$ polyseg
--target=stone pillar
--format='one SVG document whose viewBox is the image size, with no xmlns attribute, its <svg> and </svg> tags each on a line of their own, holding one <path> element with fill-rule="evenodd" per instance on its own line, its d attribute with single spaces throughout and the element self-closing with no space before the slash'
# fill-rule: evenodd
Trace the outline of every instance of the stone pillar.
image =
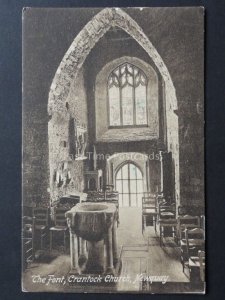
<svg viewBox="0 0 225 300">
<path fill-rule="evenodd" d="M 80 274 L 81 273 L 85 270 L 86 264 L 88 257 L 86 244 L 87 242 L 83 238 L 79 238 L 79 258 L 78 262 L 80 270 Z"/>
<path fill-rule="evenodd" d="M 81 238 L 80 239 L 80 255 L 87 258 L 87 253 L 86 240 L 85 240 Z"/>
<path fill-rule="evenodd" d="M 86 265 L 85 271 L 86 273 L 97 274 L 102 274 L 104 271 L 104 241 L 102 240 L 97 242 L 93 241 L 89 241 L 87 242 L 88 250 L 88 259 Z"/>
<path fill-rule="evenodd" d="M 112 222 L 112 218 L 111 217 L 108 223 L 108 229 L 107 233 L 105 237 L 106 257 L 106 274 L 114 275 L 113 255 L 113 239 L 112 230 L 113 226 Z"/>
<path fill-rule="evenodd" d="M 78 239 L 75 233 L 70 229 L 70 247 L 71 265 L 71 271 L 76 274 L 79 274 L 78 257 Z"/>
<path fill-rule="evenodd" d="M 160 163 L 161 175 L 160 173 L 161 177 L 160 175 L 161 180 L 159 181 L 161 181 L 160 184 L 160 192 L 159 190 L 160 193 L 163 192 L 163 184 L 164 186 L 163 179 L 163 160 L 162 151 L 160 151 Z"/>
<path fill-rule="evenodd" d="M 118 256 L 117 241 L 117 228 L 115 220 L 113 223 L 112 232 L 112 242 L 113 256 L 113 260 L 114 268 L 118 262 Z"/>
</svg>

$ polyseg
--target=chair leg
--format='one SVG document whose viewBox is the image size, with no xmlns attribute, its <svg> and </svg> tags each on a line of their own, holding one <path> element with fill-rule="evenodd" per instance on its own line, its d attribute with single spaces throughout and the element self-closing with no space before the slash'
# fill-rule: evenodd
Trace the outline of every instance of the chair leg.
<svg viewBox="0 0 225 300">
<path fill-rule="evenodd" d="M 142 215 L 142 235 L 145 230 L 146 226 L 146 216 Z"/>
<path fill-rule="evenodd" d="M 52 250 L 52 231 L 50 231 L 50 253 Z"/>
<path fill-rule="evenodd" d="M 156 216 L 152 217 L 154 218 L 154 226 L 155 232 L 157 232 L 156 223 Z"/>
</svg>

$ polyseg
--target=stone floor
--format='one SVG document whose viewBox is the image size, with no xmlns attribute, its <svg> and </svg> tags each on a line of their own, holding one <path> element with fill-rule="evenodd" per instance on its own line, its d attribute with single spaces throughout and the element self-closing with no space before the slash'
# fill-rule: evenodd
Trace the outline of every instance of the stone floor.
<svg viewBox="0 0 225 300">
<path fill-rule="evenodd" d="M 137 293 L 137 292 L 150 293 L 178 293 L 183 292 L 187 293 L 194 292 L 198 293 L 203 290 L 202 286 L 194 286 L 189 284 L 188 274 L 183 273 L 181 264 L 179 260 L 179 249 L 174 242 L 172 238 L 165 238 L 162 247 L 160 247 L 158 234 L 154 231 L 153 227 L 149 229 L 142 236 L 141 209 L 131 207 L 129 208 L 120 208 L 120 223 L 118 229 L 118 242 L 119 252 L 122 260 L 121 277 L 130 276 L 130 282 L 120 282 L 115 284 L 103 285 L 87 285 L 70 286 L 65 282 L 51 282 L 56 281 L 67 275 L 70 270 L 70 258 L 69 253 L 63 253 L 62 249 L 53 250 L 51 253 L 47 251 L 43 254 L 33 263 L 29 267 L 23 274 L 22 287 L 24 291 L 40 292 L 38 291 L 61 292 L 117 292 L 115 291 Z M 141 280 L 141 276 L 149 276 L 152 283 L 146 282 Z M 165 285 L 160 281 L 166 281 Z M 33 284 L 32 280 L 37 281 Z"/>
</svg>

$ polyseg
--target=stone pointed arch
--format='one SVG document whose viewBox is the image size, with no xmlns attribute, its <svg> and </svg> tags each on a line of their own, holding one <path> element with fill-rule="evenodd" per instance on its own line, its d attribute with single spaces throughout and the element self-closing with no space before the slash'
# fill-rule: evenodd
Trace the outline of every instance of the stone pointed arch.
<svg viewBox="0 0 225 300">
<path fill-rule="evenodd" d="M 159 54 L 139 25 L 125 12 L 119 8 L 106 8 L 101 11 L 89 21 L 76 37 L 63 58 L 56 72 L 50 89 L 48 105 L 48 112 L 50 116 L 56 112 L 65 111 L 65 102 L 69 92 L 70 86 L 91 50 L 99 40 L 111 27 L 117 26 L 125 31 L 138 42 L 141 47 L 146 51 L 153 61 L 161 74 L 166 84 L 170 90 L 169 93 L 173 101 L 170 100 L 173 110 L 177 110 L 175 91 L 171 77 L 167 68 Z"/>
<path fill-rule="evenodd" d="M 175 165 L 176 191 L 176 198 L 179 199 L 179 154 L 178 131 L 178 120 L 177 116 L 174 112 L 177 108 L 177 101 L 175 89 L 171 77 L 167 68 L 161 57 L 140 26 L 125 12 L 119 8 L 104 8 L 87 23 L 74 40 L 63 58 L 57 70 L 50 88 L 48 103 L 48 114 L 53 117 L 55 113 L 60 118 L 68 114 L 66 111 L 66 100 L 69 93 L 71 84 L 76 77 L 84 62 L 91 50 L 105 33 L 112 27 L 116 26 L 127 32 L 131 37 L 135 39 L 138 43 L 148 54 L 158 69 L 164 81 L 166 101 L 167 142 L 168 151 L 172 151 Z M 50 119 L 49 126 L 53 135 L 54 135 L 54 124 L 53 125 Z M 51 157 L 51 153 L 49 153 L 50 165 L 50 177 L 52 176 Z M 51 152 L 51 140 L 50 143 L 49 152 Z M 55 130 L 56 132 L 58 129 L 56 125 Z"/>
</svg>

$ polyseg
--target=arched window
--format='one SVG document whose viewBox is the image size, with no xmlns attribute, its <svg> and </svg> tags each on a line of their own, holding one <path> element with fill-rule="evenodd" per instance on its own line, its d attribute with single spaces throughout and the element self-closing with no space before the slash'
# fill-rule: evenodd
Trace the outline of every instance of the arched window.
<svg viewBox="0 0 225 300">
<path fill-rule="evenodd" d="M 129 162 L 124 165 L 117 171 L 116 176 L 116 189 L 119 193 L 119 206 L 136 206 L 141 207 L 142 202 L 143 190 L 143 178 L 142 174 L 140 170 L 137 166 L 132 163 Z"/>
<path fill-rule="evenodd" d="M 108 89 L 109 111 L 109 126 L 115 127 L 118 126 L 147 126 L 147 101 L 146 97 L 147 91 L 147 78 L 145 74 L 142 70 L 137 67 L 133 65 L 128 63 L 124 63 L 112 71 L 108 79 Z"/>
</svg>

